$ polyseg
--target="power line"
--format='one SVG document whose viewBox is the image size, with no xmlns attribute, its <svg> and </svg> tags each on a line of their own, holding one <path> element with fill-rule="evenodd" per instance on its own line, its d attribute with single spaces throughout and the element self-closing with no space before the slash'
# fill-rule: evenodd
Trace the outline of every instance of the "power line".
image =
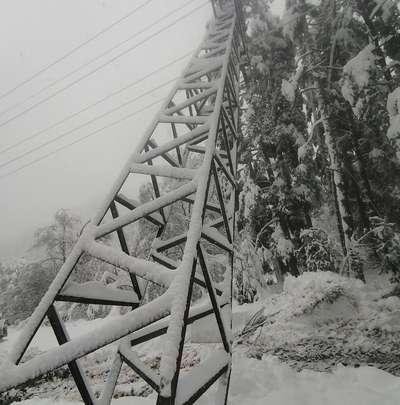
<svg viewBox="0 0 400 405">
<path fill-rule="evenodd" d="M 140 10 L 145 7 L 154 0 L 148 0 L 143 3 L 120 18 L 98 32 L 60 57 L 55 60 L 49 64 L 43 67 L 38 71 L 32 75 L 16 85 L 4 93 L 0 95 L 0 100 L 9 95 L 18 89 L 34 79 L 43 73 L 59 63 L 83 47 L 90 43 L 116 26 L 133 15 Z"/>
<path fill-rule="evenodd" d="M 118 59 L 142 45 L 158 35 L 194 13 L 209 3 L 205 2 L 183 15 L 173 21 L 169 24 L 152 34 L 148 36 L 136 44 L 121 52 L 112 58 L 73 81 L 67 85 L 56 91 L 19 113 L 0 123 L 0 128 L 9 123 L 22 116 L 68 89 L 78 83 L 97 72 L 106 66 L 114 62 Z M 18 105 L 22 105 L 26 101 L 42 92 L 43 89 L 19 103 Z M 135 36 L 153 27 L 156 24 L 154 23 L 145 28 L 145 29 L 135 34 Z M 47 88 L 57 82 L 57 83 L 70 75 L 68 74 L 62 78 L 57 80 L 45 88 Z M 72 74 L 91 63 L 94 60 L 90 61 L 71 73 Z M 115 49 L 121 45 L 117 45 L 105 52 L 108 53 Z M 191 3 L 196 0 L 191 0 L 187 3 Z M 102 55 L 98 57 L 104 56 Z M 10 111 L 8 110 L 4 112 Z"/>
<path fill-rule="evenodd" d="M 122 45 L 130 41 L 160 22 L 171 15 L 184 8 L 196 0 L 190 0 L 178 8 L 177 8 L 167 13 L 152 23 L 130 36 L 126 39 L 120 42 L 93 58 L 74 69 L 63 76 L 46 85 L 23 100 L 16 103 L 8 107 L 0 112 L 0 117 L 18 107 L 24 104 L 28 101 L 37 96 L 41 94 L 47 90 L 53 87 L 58 83 L 64 80 L 74 74 L 78 72 L 94 62 L 118 48 Z"/>
<path fill-rule="evenodd" d="M 57 153 L 62 150 L 66 149 L 76 144 L 81 142 L 86 139 L 97 134 L 118 124 L 146 110 L 163 101 L 165 98 L 161 98 L 156 101 L 150 104 L 123 117 L 122 118 L 104 126 L 101 128 L 91 132 L 88 134 L 70 143 L 56 149 L 16 169 L 6 173 L 4 175 L 0 175 L 0 179 L 8 177 L 24 169 L 33 165 L 38 162 L 43 160 Z"/>
<path fill-rule="evenodd" d="M 63 123 L 88 110 L 91 108 L 100 104 L 114 96 L 142 82 L 152 76 L 163 71 L 177 62 L 182 60 L 188 57 L 192 52 L 191 51 L 183 55 L 160 67 L 144 76 L 113 92 L 100 99 L 69 115 L 61 120 L 56 122 L 45 128 L 40 130 L 21 140 L 0 150 L 0 155 L 5 153 L 21 145 L 28 141 L 33 139 Z"/>
<path fill-rule="evenodd" d="M 95 122 L 102 118 L 103 118 L 120 109 L 129 105 L 138 100 L 171 83 L 177 80 L 179 77 L 175 77 L 139 95 L 97 116 L 81 124 L 76 127 L 64 132 L 57 136 L 41 144 L 36 146 L 21 154 L 15 157 L 8 160 L 0 165 L 0 169 L 9 165 L 12 163 L 17 161 L 48 145 L 53 143 L 66 136 Z"/>
</svg>

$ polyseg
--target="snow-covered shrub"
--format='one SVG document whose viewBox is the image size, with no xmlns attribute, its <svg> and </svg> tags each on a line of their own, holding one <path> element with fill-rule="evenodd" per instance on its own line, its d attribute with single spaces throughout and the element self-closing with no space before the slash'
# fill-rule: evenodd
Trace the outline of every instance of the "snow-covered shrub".
<svg viewBox="0 0 400 405">
<path fill-rule="evenodd" d="M 269 346 L 280 345 L 283 341 L 298 340 L 302 332 L 296 329 L 300 334 L 293 333 L 294 329 L 307 325 L 305 332 L 309 333 L 310 321 L 320 324 L 330 323 L 334 319 L 339 319 L 351 317 L 358 311 L 365 291 L 365 286 L 361 281 L 342 276 L 337 273 L 318 271 L 316 272 L 306 272 L 297 277 L 289 275 L 285 278 L 282 294 L 269 296 L 260 301 L 262 311 L 254 315 L 254 323 L 246 325 L 248 338 L 260 327 L 266 326 L 262 333 L 252 335 L 261 337 L 262 341 Z"/>
<path fill-rule="evenodd" d="M 286 239 L 280 226 L 278 224 L 271 236 L 273 249 L 278 257 L 285 263 L 289 261 L 291 256 L 294 251 L 294 246 L 291 240 Z"/>
<path fill-rule="evenodd" d="M 283 290 L 287 295 L 288 302 L 292 306 L 293 316 L 300 314 L 311 312 L 320 302 L 333 302 L 338 298 L 343 295 L 351 299 L 355 302 L 358 300 L 359 291 L 363 288 L 363 283 L 357 280 L 352 279 L 330 272 L 316 271 L 318 272 L 307 272 L 296 278 L 291 276 L 286 277 L 284 283 Z"/>
<path fill-rule="evenodd" d="M 242 231 L 236 243 L 234 269 L 234 295 L 239 303 L 243 303 L 254 302 L 257 298 L 262 289 L 266 286 L 266 278 L 264 274 L 264 268 L 268 254 L 267 249 L 261 247 L 257 248 L 252 240 L 250 235 L 245 231 Z"/>
<path fill-rule="evenodd" d="M 303 272 L 308 271 L 335 271 L 335 256 L 337 253 L 332 242 L 324 230 L 313 228 L 302 230 L 300 236 L 301 246 L 296 251 L 296 256 L 300 270 Z"/>
<path fill-rule="evenodd" d="M 256 204 L 256 199 L 259 194 L 260 190 L 258 186 L 253 182 L 249 176 L 242 173 L 240 180 L 240 182 L 242 185 L 242 189 L 239 195 L 240 206 L 240 210 L 239 214 L 240 218 L 243 223 L 247 223 L 251 221 L 252 212 Z"/>
</svg>

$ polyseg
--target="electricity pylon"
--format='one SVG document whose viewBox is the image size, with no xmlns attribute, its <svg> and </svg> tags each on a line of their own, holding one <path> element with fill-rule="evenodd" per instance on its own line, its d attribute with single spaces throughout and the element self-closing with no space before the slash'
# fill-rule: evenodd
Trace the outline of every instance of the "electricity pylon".
<svg viewBox="0 0 400 405">
<path fill-rule="evenodd" d="M 233 247 L 235 229 L 236 185 L 239 118 L 239 93 L 241 56 L 244 51 L 241 11 L 237 1 L 214 2 L 215 20 L 208 25 L 206 36 L 156 115 L 107 196 L 100 210 L 83 232 L 43 298 L 26 325 L 10 355 L 11 366 L 0 370 L 0 393 L 16 387 L 64 365 L 68 366 L 85 404 L 110 404 L 123 363 L 129 366 L 158 393 L 158 405 L 192 404 L 215 382 L 219 380 L 217 395 L 219 403 L 226 403 L 231 365 L 231 318 Z M 79 337 L 71 339 L 56 308 L 56 301 L 122 306 L 129 306 L 132 310 Z M 188 325 L 211 315 L 215 317 L 220 343 L 212 356 L 188 371 L 180 372 Z M 85 255 L 101 260 L 127 273 L 132 284 L 130 291 L 91 284 L 75 284 L 71 280 L 75 267 Z M 115 356 L 99 398 L 93 393 L 79 359 L 111 343 L 116 346 Z M 145 219 L 155 227 L 155 238 L 147 261 L 129 255 L 129 224 Z M 60 345 L 26 361 L 21 361 L 30 343 L 46 316 Z M 144 363 L 133 349 L 137 345 L 160 336 L 164 338 L 161 362 L 157 372 Z M 129 195 L 135 175 L 152 183 L 153 198 L 146 202 L 135 201 Z M 227 263 L 222 282 L 217 285 L 210 270 L 210 254 L 225 253 Z M 144 302 L 147 283 L 154 283 L 163 289 L 154 300 Z M 172 221 L 178 203 L 186 207 L 184 220 L 178 225 Z M 199 305 L 192 302 L 193 288 L 202 289 L 204 298 Z M 102 237 L 115 233 L 119 247 L 112 246 Z M 175 179 L 166 183 L 163 178 Z"/>
</svg>

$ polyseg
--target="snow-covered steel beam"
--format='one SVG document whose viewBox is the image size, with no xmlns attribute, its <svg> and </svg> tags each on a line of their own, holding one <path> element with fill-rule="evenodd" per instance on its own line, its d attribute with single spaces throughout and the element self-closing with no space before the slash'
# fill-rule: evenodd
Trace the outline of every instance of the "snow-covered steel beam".
<svg viewBox="0 0 400 405">
<path fill-rule="evenodd" d="M 151 338 L 160 336 L 166 333 L 167 331 L 170 320 L 170 316 L 168 316 L 143 328 L 139 330 L 132 333 L 129 337 L 130 341 L 133 346 L 145 342 Z M 190 324 L 209 315 L 213 314 L 213 308 L 211 303 L 202 304 L 190 307 L 188 318 L 188 324 Z M 220 308 L 224 308 L 228 303 L 228 299 L 223 297 L 219 299 L 219 304 Z"/>
<path fill-rule="evenodd" d="M 56 297 L 57 301 L 75 302 L 79 303 L 103 305 L 130 306 L 132 307 L 139 305 L 139 300 L 134 291 L 130 291 L 107 287 L 99 282 L 94 281 L 80 284 L 75 282 L 69 282 Z"/>
<path fill-rule="evenodd" d="M 143 164 L 133 163 L 131 166 L 131 173 L 145 174 L 164 177 L 169 177 L 179 179 L 185 179 L 192 180 L 196 174 L 196 170 L 192 169 L 187 169 L 179 168 L 168 166 L 152 166 Z"/>
<path fill-rule="evenodd" d="M 94 241 L 86 246 L 85 251 L 94 258 L 100 259 L 121 269 L 125 270 L 153 283 L 164 286 L 169 286 L 174 278 L 174 274 L 166 268 L 155 263 L 138 258 L 133 257 L 123 252 L 116 249 Z"/>
<path fill-rule="evenodd" d="M 214 87 L 208 90 L 206 90 L 202 92 L 197 95 L 190 98 L 181 103 L 178 104 L 173 107 L 168 108 L 165 112 L 168 115 L 176 113 L 190 106 L 199 101 L 201 101 L 208 98 L 217 92 L 218 87 L 214 85 Z"/>
<path fill-rule="evenodd" d="M 126 196 L 122 194 L 119 194 L 115 196 L 115 202 L 117 202 L 130 210 L 134 210 L 136 208 L 141 205 L 141 203 Z M 143 217 L 152 223 L 157 226 L 162 226 L 164 225 L 164 221 L 161 215 L 157 212 L 155 212 L 148 214 Z"/>
<path fill-rule="evenodd" d="M 14 387 L 36 378 L 44 374 L 69 363 L 122 338 L 141 328 L 146 326 L 168 315 L 172 297 L 170 293 L 165 294 L 143 306 L 138 307 L 135 311 L 130 312 L 120 317 L 108 321 L 106 327 L 99 327 L 62 345 L 37 356 L 30 360 L 13 367 L 8 367 L 7 371 L 2 371 L 0 382 L 0 392 L 3 392 Z"/>
<path fill-rule="evenodd" d="M 162 155 L 164 153 L 171 151 L 177 147 L 193 141 L 200 138 L 203 140 L 207 138 L 209 129 L 209 124 L 204 125 L 200 126 L 185 134 L 180 136 L 177 138 L 170 141 L 166 142 L 162 145 L 156 148 L 141 154 L 136 159 L 136 163 L 143 163 Z"/>
<path fill-rule="evenodd" d="M 179 199 L 191 194 L 196 191 L 197 187 L 196 182 L 192 181 L 172 191 L 157 199 L 152 200 L 138 207 L 132 211 L 121 216 L 111 222 L 102 224 L 96 227 L 95 235 L 96 239 L 102 237 L 122 227 L 132 223 L 147 215 L 151 214 L 159 209 L 171 204 Z"/>
</svg>

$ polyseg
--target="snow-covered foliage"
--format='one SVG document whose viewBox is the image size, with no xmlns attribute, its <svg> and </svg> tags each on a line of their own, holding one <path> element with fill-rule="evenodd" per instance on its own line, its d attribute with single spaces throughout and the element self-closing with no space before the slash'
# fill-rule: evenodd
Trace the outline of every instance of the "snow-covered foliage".
<svg viewBox="0 0 400 405">
<path fill-rule="evenodd" d="M 45 263 L 33 261 L 20 260 L 16 263 L 2 266 L 0 262 L 0 311 L 5 318 L 11 323 L 17 322 L 29 316 L 48 286 L 55 274 L 55 270 L 54 263 L 50 262 Z"/>
<path fill-rule="evenodd" d="M 308 309 L 313 307 L 318 303 L 325 300 L 334 300 L 337 295 L 343 294 L 354 299 L 363 287 L 363 283 L 356 280 L 350 280 L 346 277 L 344 277 L 332 272 L 316 271 L 318 272 L 306 272 L 296 278 L 292 276 L 288 276 L 285 280 L 283 287 L 283 291 L 287 294 L 292 303 L 297 303 L 286 308 L 292 307 L 292 311 L 304 313 L 308 311 Z"/>
<path fill-rule="evenodd" d="M 396 1 L 390 0 L 373 0 L 376 4 L 375 8 L 373 9 L 371 13 L 370 18 L 373 18 L 379 11 L 381 14 L 382 18 L 384 22 L 387 22 L 393 14 L 393 10 L 396 6 Z"/>
<path fill-rule="evenodd" d="M 370 232 L 371 232 L 374 238 L 374 242 L 376 245 L 376 252 L 381 261 L 381 271 L 390 274 L 391 278 L 394 282 L 400 282 L 400 234 L 393 223 L 388 223 L 378 217 L 372 218 L 374 226 Z"/>
<path fill-rule="evenodd" d="M 370 77 L 371 71 L 375 70 L 376 64 L 376 57 L 373 52 L 374 51 L 374 47 L 371 43 L 363 49 L 353 58 L 347 62 L 343 69 L 344 75 L 351 79 L 357 86 L 360 90 L 368 85 Z"/>
<path fill-rule="evenodd" d="M 298 277 L 287 276 L 284 282 L 282 293 L 266 297 L 257 304 L 262 307 L 260 322 L 249 330 L 245 328 L 245 336 L 257 336 L 252 334 L 262 327 L 264 335 L 260 340 L 271 339 L 271 344 L 280 344 L 282 328 L 286 334 L 290 324 L 294 326 L 298 320 L 304 317 L 316 317 L 315 321 L 319 323 L 326 323 L 335 318 L 343 317 L 343 304 L 351 314 L 356 308 L 361 299 L 364 285 L 359 281 L 346 278 L 335 273 L 317 271 L 319 272 L 306 272 Z M 301 334 L 285 337 L 286 339 L 301 339 Z M 312 333 L 312 329 L 307 332 Z M 263 328 L 264 325 L 269 327 Z"/>
<path fill-rule="evenodd" d="M 296 251 L 296 255 L 299 265 L 303 272 L 306 271 L 335 271 L 335 265 L 337 253 L 333 243 L 327 234 L 322 229 L 311 228 L 302 231 L 300 235 L 301 247 Z"/>
<path fill-rule="evenodd" d="M 243 218 L 249 220 L 251 213 L 254 208 L 256 203 L 256 199 L 259 193 L 259 187 L 248 177 L 243 174 L 240 181 L 243 185 L 242 189 L 239 196 L 239 200 L 241 201 L 242 213 Z"/>
<path fill-rule="evenodd" d="M 249 19 L 248 28 L 248 35 L 250 36 L 254 34 L 254 32 L 261 29 L 262 30 L 267 28 L 268 27 L 267 22 L 262 20 L 259 15 L 256 15 Z"/>
<path fill-rule="evenodd" d="M 301 76 L 303 73 L 303 67 L 301 64 L 297 69 L 296 73 L 292 75 L 289 81 L 285 79 L 282 80 L 282 94 L 290 103 L 294 103 L 295 99 L 295 96 L 298 85 L 298 81 Z"/>
<path fill-rule="evenodd" d="M 290 5 L 287 7 L 282 17 L 281 23 L 283 31 L 283 34 L 289 38 L 293 41 L 294 39 L 296 28 L 298 23 L 299 13 L 296 6 L 297 6 L 296 1 L 290 1 L 286 3 Z"/>
<path fill-rule="evenodd" d="M 387 104 L 387 109 L 389 116 L 390 121 L 390 125 L 387 133 L 387 137 L 393 142 L 396 148 L 398 157 L 400 160 L 400 86 L 388 95 Z"/>
<path fill-rule="evenodd" d="M 277 225 L 274 232 L 272 233 L 271 237 L 274 243 L 275 249 L 277 254 L 285 263 L 289 260 L 291 255 L 294 251 L 294 246 L 291 240 L 285 238 L 285 236 L 280 226 L 278 225 Z"/>
<path fill-rule="evenodd" d="M 285 79 L 283 79 L 282 82 L 282 93 L 285 98 L 290 102 L 294 102 L 295 98 L 295 95 L 296 87 L 294 83 Z"/>
<path fill-rule="evenodd" d="M 343 97 L 353 106 L 353 110 L 357 116 L 359 116 L 365 99 L 361 96 L 363 90 L 368 86 L 371 74 L 373 73 L 376 68 L 376 61 L 377 57 L 374 53 L 374 46 L 370 44 L 364 48 L 353 58 L 347 62 L 343 69 L 343 73 L 344 75 L 341 89 Z"/>
<path fill-rule="evenodd" d="M 239 338 L 247 347 L 248 353 L 259 359 L 263 354 L 275 354 L 297 369 L 309 368 L 324 371 L 335 369 L 334 365 L 342 362 L 348 365 L 355 364 L 374 364 L 380 367 L 387 368 L 398 375 L 399 371 L 394 369 L 394 358 L 398 358 L 398 341 L 400 334 L 400 297 L 390 294 L 390 286 L 385 277 L 380 276 L 370 280 L 370 285 L 329 272 L 317 272 L 316 274 L 306 273 L 297 278 L 288 277 L 282 293 L 266 296 L 257 303 L 249 314 L 248 319 L 254 314 L 258 314 L 258 323 L 253 323 L 252 328 L 246 326 Z"/>
<path fill-rule="evenodd" d="M 302 161 L 306 156 L 308 152 L 308 145 L 304 144 L 302 145 L 300 145 L 298 149 L 298 157 L 299 161 Z M 300 169 L 298 170 L 304 171 L 303 167 L 302 169 Z M 303 165 L 304 167 L 304 164 Z"/>
<path fill-rule="evenodd" d="M 388 95 L 387 106 L 387 110 L 389 114 L 389 117 L 392 118 L 400 114 L 400 87 L 398 87 L 392 92 Z"/>
<path fill-rule="evenodd" d="M 240 234 L 236 246 L 236 251 L 234 269 L 234 296 L 240 303 L 251 302 L 257 300 L 267 284 L 266 268 L 268 267 L 267 263 L 271 258 L 271 254 L 268 249 L 261 247 L 256 247 L 249 234 L 243 230 Z"/>
</svg>

